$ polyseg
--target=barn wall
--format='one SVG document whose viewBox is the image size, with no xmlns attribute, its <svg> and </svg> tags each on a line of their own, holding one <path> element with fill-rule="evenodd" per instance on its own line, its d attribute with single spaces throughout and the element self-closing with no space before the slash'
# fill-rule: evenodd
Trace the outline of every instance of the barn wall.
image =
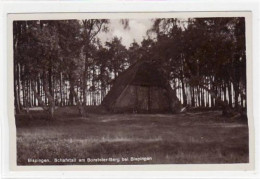
<svg viewBox="0 0 260 179">
<path fill-rule="evenodd" d="M 132 109 L 132 111 L 135 107 L 135 97 L 136 99 L 135 92 L 135 87 L 131 85 L 128 85 L 122 92 L 118 98 L 117 98 L 115 103 L 114 108 L 117 109 L 121 108 L 123 111 L 123 109 L 127 110 L 128 108 L 128 110 Z"/>
<path fill-rule="evenodd" d="M 151 92 L 151 110 L 154 111 L 169 111 L 170 109 L 170 102 L 167 96 L 167 90 L 164 89 L 159 87 L 152 87 L 150 88 Z"/>
<path fill-rule="evenodd" d="M 140 86 L 128 85 L 123 91 L 116 101 L 114 107 L 114 111 L 119 112 L 127 111 L 132 112 L 169 112 L 170 110 L 170 105 L 169 100 L 166 94 L 168 92 L 164 89 L 159 87 L 150 87 Z M 150 100 L 149 98 L 150 95 Z"/>
</svg>

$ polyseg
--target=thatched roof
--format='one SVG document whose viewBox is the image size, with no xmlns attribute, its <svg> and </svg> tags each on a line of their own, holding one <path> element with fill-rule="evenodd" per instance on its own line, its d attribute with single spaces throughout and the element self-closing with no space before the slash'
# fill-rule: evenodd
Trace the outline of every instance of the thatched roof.
<svg viewBox="0 0 260 179">
<path fill-rule="evenodd" d="M 140 62 L 140 63 L 136 69 L 136 73 L 132 81 L 131 80 L 131 84 L 136 85 L 145 86 L 149 86 L 164 87 L 167 82 L 162 73 L 159 71 L 157 66 L 152 63 L 151 63 L 144 61 L 145 62 Z"/>
<path fill-rule="evenodd" d="M 123 72 L 114 80 L 114 85 L 123 85 L 128 84 L 142 86 L 150 86 L 165 87 L 166 80 L 162 73 L 158 70 L 158 68 L 154 63 L 147 61 L 138 61 Z"/>
</svg>

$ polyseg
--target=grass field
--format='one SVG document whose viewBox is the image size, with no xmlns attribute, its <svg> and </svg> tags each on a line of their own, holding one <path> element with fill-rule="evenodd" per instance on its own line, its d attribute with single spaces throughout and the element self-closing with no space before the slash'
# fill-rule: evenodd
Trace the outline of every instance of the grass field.
<svg viewBox="0 0 260 179">
<path fill-rule="evenodd" d="M 17 134 L 17 161 L 18 165 L 61 165 L 70 164 L 74 165 L 78 164 L 83 165 L 110 164 L 174 164 L 225 163 L 248 163 L 248 127 L 246 122 L 222 117 L 221 112 L 215 111 L 202 112 L 179 114 L 174 115 L 170 114 L 113 114 L 90 112 L 87 118 L 76 117 L 71 108 L 57 109 L 56 119 L 53 121 L 44 120 L 44 115 L 39 112 L 34 112 L 32 119 L 27 119 L 21 116 L 16 116 Z M 131 157 L 136 157 L 140 161 L 131 161 Z M 147 161 L 139 157 L 148 157 Z M 100 159 L 108 160 L 102 162 L 96 159 Z M 128 160 L 122 162 L 122 157 Z M 58 159 L 58 162 L 53 159 Z M 33 162 L 28 160 L 33 159 Z"/>
</svg>

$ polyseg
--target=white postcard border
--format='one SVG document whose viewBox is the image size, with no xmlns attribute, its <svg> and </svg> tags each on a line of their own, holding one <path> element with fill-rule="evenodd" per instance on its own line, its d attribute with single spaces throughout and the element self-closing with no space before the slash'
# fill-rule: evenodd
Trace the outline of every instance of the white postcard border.
<svg viewBox="0 0 260 179">
<path fill-rule="evenodd" d="M 10 9 L 11 6 L 9 4 L 8 8 L 5 9 L 4 18 L 2 15 L 1 19 L 6 20 L 6 18 L 5 16 L 7 12 L 15 12 L 19 13 L 23 12 L 33 12 L 33 10 L 28 10 L 31 8 L 27 8 L 27 10 L 18 10 L 20 8 L 16 8 L 16 10 L 13 10 Z M 4 129 L 4 135 L 2 135 L 2 139 L 5 138 L 3 141 L 4 145 L 8 143 L 8 134 L 6 134 L 6 131 L 8 131 L 8 129 Z M 250 69 L 251 73 L 249 75 L 248 73 L 248 78 L 253 79 L 252 77 L 253 73 L 252 71 L 253 67 L 251 62 L 250 68 L 246 70 L 249 71 Z M 50 172 L 54 175 L 51 176 L 61 176 L 65 173 L 61 171 L 59 172 Z M 245 176 L 249 176 L 247 174 L 239 172 L 236 172 L 236 175 L 241 177 Z M 249 43 L 247 39 L 247 47 L 251 46 L 252 48 L 252 33 L 250 36 L 251 39 Z M 251 95 L 248 96 L 248 100 L 252 102 L 253 100 L 253 98 L 252 94 L 253 88 L 249 91 L 251 91 Z M 249 115 L 250 120 L 251 122 L 253 111 L 253 109 L 251 105 Z M 29 172 L 29 175 L 32 176 L 36 176 L 40 173 L 38 172 Z M 7 91 L 10 89 L 9 91 L 12 91 L 13 87 L 12 89 L 9 85 L 8 88 L 8 89 L 3 89 L 2 88 L 1 93 Z M 10 166 L 5 165 L 3 169 L 5 173 L 9 171 L 8 167 Z M 4 32 L 2 36 L 3 40 L 7 38 L 3 36 L 7 33 L 5 28 L 3 31 Z M 75 13 L 75 7 L 73 4 L 74 10 L 71 10 L 71 8 L 65 8 L 63 9 L 67 9 L 67 11 L 74 11 Z M 18 172 L 20 177 L 24 176 L 28 176 L 24 173 Z M 4 112 L 1 117 L 4 119 L 7 117 L 7 114 Z M 249 123 L 250 131 L 255 129 L 254 128 L 253 122 L 250 128 L 250 124 Z M 211 164 L 210 167 L 214 168 L 213 170 L 220 170 L 219 168 L 216 168 L 215 167 L 215 166 Z M 246 9 L 247 8 L 242 8 L 244 7 L 240 5 L 237 9 L 240 10 Z M 156 8 L 150 7 L 151 12 L 152 11 L 160 9 L 160 8 Z M 5 50 L 7 49 L 5 44 L 1 43 L 1 45 L 4 47 L 1 49 Z M 247 62 L 249 58 L 250 59 L 252 59 L 252 53 L 250 53 L 250 58 L 247 53 Z M 7 153 L 6 148 L 5 146 L 3 149 L 2 155 L 3 153 L 5 154 Z M 229 172 L 225 172 L 225 176 L 234 176 L 229 174 L 231 173 Z M 223 170 L 230 170 L 231 168 L 230 169 L 228 165 L 224 168 L 226 169 L 220 169 Z M 9 162 L 8 160 L 9 156 L 5 156 L 5 162 Z M 257 35 L 256 30 L 257 28 L 255 24 L 253 30 Z M 250 157 L 250 162 L 253 161 L 254 161 L 254 156 L 253 159 L 251 154 Z M 9 173 L 11 172 L 7 173 L 10 176 L 19 176 L 17 175 L 13 175 L 13 173 Z M 178 176 L 187 176 L 185 173 L 181 173 L 184 175 L 182 175 L 178 172 L 179 173 Z M 1 62 L 1 66 L 3 64 L 5 65 L 7 63 L 7 59 L 5 62 Z M 5 21 L 4 22 L 0 24 L 5 27 L 6 27 L 5 25 L 6 21 Z M 6 52 L 1 56 L 5 59 L 6 55 Z M 215 6 L 215 9 L 222 9 L 224 8 L 219 8 L 219 6 Z M 36 12 L 40 12 L 39 7 L 36 8 Z M 139 170 L 144 170 L 142 166 L 137 169 Z M 3 125 L 1 126 L 6 126 L 6 121 L 2 123 Z M 253 137 L 253 140 L 250 136 L 250 144 L 254 139 Z M 108 170 L 111 170 L 111 168 L 106 166 L 107 171 Z M 254 17 L 253 20 L 255 23 L 257 17 Z M 8 102 L 13 101 L 7 98 L 6 102 L 7 101 Z M 253 153 L 255 152 L 253 148 L 252 151 L 250 149 L 250 153 L 253 152 Z M 56 4 L 56 9 L 58 9 L 59 4 Z M 228 7 L 232 10 L 231 3 Z M 3 74 L 5 73 L 5 69 L 0 73 Z M 203 8 L 199 8 L 196 10 L 204 9 L 205 11 L 205 7 Z M 259 11 L 254 10 L 255 14 L 254 12 L 254 15 Z M 207 169 L 207 167 L 202 170 L 210 170 L 212 169 Z M 158 170 L 158 167 L 160 168 L 160 166 L 159 166 L 155 168 L 155 170 Z M 78 165 L 77 167 L 78 168 L 74 170 L 80 169 L 80 167 Z M 254 57 L 256 57 L 256 52 L 254 52 Z M 251 83 L 253 82 L 248 80 L 247 82 L 253 84 Z M 8 75 L 3 75 L 3 77 L 1 77 L 1 79 L 6 76 Z M 51 7 L 49 11 L 54 10 Z M 4 108 L 0 109 L 0 110 L 5 111 Z M 46 173 L 44 172 L 40 172 L 41 174 Z M 73 173 L 69 172 L 66 173 L 70 174 L 68 173 L 72 174 Z M 259 122 L 256 122 L 256 124 L 259 124 Z M 42 8 L 46 10 L 46 5 L 45 8 Z M 137 12 L 138 10 L 140 8 L 137 8 Z M 187 169 L 190 171 L 191 171 L 191 169 Z M 248 48 L 247 48 L 247 52 L 248 53 Z M 10 64 L 7 66 L 10 67 Z M 2 70 L 4 67 L 1 67 Z M 209 8 L 207 9 L 211 9 L 213 8 Z M 8 78 L 10 79 L 10 75 Z M 207 174 L 203 176 L 207 176 Z M 36 7 L 36 5 L 33 6 Z M 161 7 L 162 10 L 162 6 L 160 6 Z M 145 9 L 144 6 L 143 9 Z M 252 6 L 251 9 L 253 9 Z M 251 30 L 250 30 L 251 32 L 253 31 Z M 6 40 L 3 41 L 6 42 Z M 256 42 L 253 43 L 256 44 Z M 128 168 L 126 167 L 125 167 L 126 169 Z M 255 176 L 254 173 L 253 176 Z M 78 10 L 81 11 L 83 10 Z M 256 50 L 255 47 L 254 49 Z M 247 67 L 249 66 L 248 64 Z M 260 127 L 255 127 L 258 128 Z M 173 169 L 174 170 L 177 168 Z M 124 175 L 120 175 L 123 176 L 124 176 Z M 125 175 L 126 176 L 127 178 L 127 175 Z M 166 7 L 165 5 L 164 7 Z M 251 21 L 250 23 L 252 23 Z M 257 58 L 253 58 L 255 59 Z M 2 102 L 1 104 L 3 104 Z M 7 161 L 6 159 L 7 157 Z M 119 170 L 118 168 L 117 170 Z M 170 170 L 172 170 L 171 168 Z M 82 173 L 81 171 L 80 173 Z M 252 173 L 251 171 L 250 173 Z M 70 175 L 72 176 L 74 175 Z M 82 174 L 81 176 L 83 176 Z M 187 175 L 189 176 L 191 175 Z M 210 176 L 209 174 L 208 176 Z M 104 12 L 104 9 L 103 10 Z M 248 37 L 247 38 L 248 40 Z M 255 102 L 255 99 L 254 100 Z M 28 172 L 27 173 L 28 175 Z"/>
</svg>

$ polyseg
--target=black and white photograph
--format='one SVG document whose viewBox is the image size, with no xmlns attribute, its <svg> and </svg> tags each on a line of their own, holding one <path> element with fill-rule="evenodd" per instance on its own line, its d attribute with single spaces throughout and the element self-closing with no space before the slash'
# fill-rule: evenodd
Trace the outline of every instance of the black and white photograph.
<svg viewBox="0 0 260 179">
<path fill-rule="evenodd" d="M 12 84 L 13 104 L 15 124 L 16 166 L 75 165 L 127 165 L 184 164 L 249 164 L 249 142 L 248 93 L 248 61 L 246 41 L 246 18 L 242 16 L 215 17 L 209 16 L 158 17 L 144 18 L 136 13 L 137 17 L 99 18 L 57 19 L 30 19 L 12 20 L 12 69 L 13 75 Z"/>
</svg>

